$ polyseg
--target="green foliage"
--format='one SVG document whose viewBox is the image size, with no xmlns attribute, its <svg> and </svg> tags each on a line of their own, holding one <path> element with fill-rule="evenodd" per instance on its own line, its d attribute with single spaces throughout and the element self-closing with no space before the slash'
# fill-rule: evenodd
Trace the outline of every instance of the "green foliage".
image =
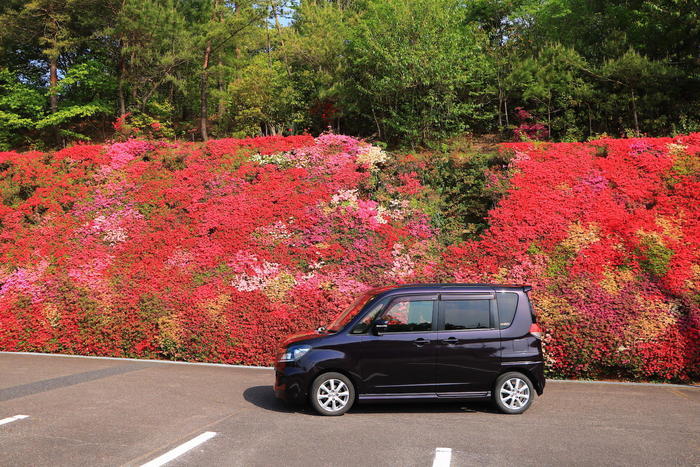
<svg viewBox="0 0 700 467">
<path fill-rule="evenodd" d="M 643 235 L 641 242 L 641 247 L 639 253 L 641 257 L 640 263 L 647 273 L 655 277 L 661 277 L 665 275 L 668 270 L 669 264 L 671 259 L 675 252 L 664 245 L 656 235 Z"/>
<path fill-rule="evenodd" d="M 90 138 L 74 130 L 77 124 L 101 114 L 109 114 L 113 111 L 107 95 L 113 88 L 114 81 L 101 67 L 101 63 L 94 61 L 75 65 L 70 69 L 56 87 L 56 92 L 61 98 L 61 104 L 54 113 L 47 112 L 45 94 L 29 84 L 24 83 L 15 75 L 8 70 L 0 70 L 0 147 L 8 148 L 26 143 L 33 131 L 54 128 L 60 130 L 66 141 L 75 140 L 85 140 Z"/>
<path fill-rule="evenodd" d="M 329 125 L 339 131 L 340 121 L 350 117 L 349 113 L 340 102 L 352 102 L 353 98 L 348 94 L 344 79 L 349 65 L 346 52 L 346 42 L 359 22 L 359 13 L 352 9 L 343 8 L 340 3 L 331 3 L 301 2 L 295 13 L 295 22 L 283 36 L 284 46 L 280 48 L 278 56 L 287 65 L 293 85 L 299 95 L 301 112 L 306 111 L 304 115 L 305 121 L 299 123 L 301 128 L 310 128 L 318 132 L 325 131 Z"/>
<path fill-rule="evenodd" d="M 688 152 L 687 150 L 682 150 L 675 153 L 674 163 L 672 167 L 674 175 L 678 175 L 682 177 L 700 177 L 700 154 Z"/>
<path fill-rule="evenodd" d="M 696 121 L 700 112 L 700 65 L 697 61 L 697 51 L 700 47 L 700 23 L 698 19 L 698 4 L 696 0 L 635 0 L 627 2 L 583 2 L 576 0 L 548 0 L 528 2 L 517 11 L 515 15 L 530 19 L 520 32 L 524 43 L 533 44 L 539 49 L 541 43 L 558 43 L 577 52 L 583 60 L 577 66 L 593 92 L 585 102 L 585 107 L 574 111 L 572 123 L 579 128 L 588 128 L 587 136 L 597 133 L 620 134 L 631 128 L 634 135 L 641 133 L 666 135 L 674 131 L 681 115 L 688 121 Z"/>
<path fill-rule="evenodd" d="M 349 66 L 348 86 L 354 99 L 355 110 L 364 120 L 376 124 L 376 137 L 394 142 L 399 141 L 423 142 L 473 128 L 478 120 L 487 116 L 483 106 L 487 98 L 486 83 L 493 71 L 484 54 L 485 39 L 474 26 L 465 26 L 465 18 L 458 2 L 451 0 L 375 0 L 369 2 L 350 38 L 348 46 Z"/>
<path fill-rule="evenodd" d="M 498 199 L 490 188 L 489 173 L 500 171 L 505 173 L 509 156 L 495 151 L 489 152 L 471 150 L 467 152 L 453 152 L 435 153 L 426 161 L 429 168 L 422 173 L 423 183 L 431 187 L 438 195 L 438 199 L 434 202 L 436 208 L 427 210 L 432 214 L 434 224 L 442 231 L 443 242 L 450 244 L 478 236 L 487 228 L 486 219 L 488 211 L 493 208 Z"/>
<path fill-rule="evenodd" d="M 45 99 L 40 91 L 27 84 L 20 82 L 14 74 L 8 70 L 0 68 L 0 150 L 7 150 L 12 147 L 23 143 L 22 132 L 34 128 L 36 116 L 40 117 L 44 111 Z"/>
<path fill-rule="evenodd" d="M 645 119 L 640 122 L 638 107 L 645 109 L 652 109 L 656 107 L 667 107 L 671 104 L 668 100 L 669 96 L 664 93 L 663 89 L 670 85 L 672 79 L 677 72 L 663 61 L 655 61 L 641 55 L 633 49 L 630 49 L 620 56 L 605 62 L 600 69 L 601 74 L 608 79 L 619 93 L 616 98 L 623 101 L 628 100 L 631 111 L 634 131 L 633 136 L 639 136 L 641 127 L 653 130 L 653 126 L 661 123 L 649 118 L 653 113 L 649 110 Z"/>
<path fill-rule="evenodd" d="M 237 137 L 255 136 L 263 132 L 277 134 L 282 132 L 298 123 L 303 121 L 303 115 L 298 114 L 296 110 L 299 103 L 299 96 L 297 90 L 293 87 L 284 64 L 280 60 L 269 61 L 265 56 L 258 56 L 242 71 L 237 79 L 230 83 L 228 89 L 229 105 L 233 123 L 237 131 L 233 133 Z"/>
<path fill-rule="evenodd" d="M 160 121 L 143 112 L 135 111 L 121 116 L 117 120 L 114 126 L 116 131 L 115 136 L 119 139 L 124 140 L 136 137 L 157 139 L 164 138 L 170 139 L 175 137 L 175 133 L 169 121 Z"/>
<path fill-rule="evenodd" d="M 144 111 L 150 100 L 161 89 L 171 89 L 181 91 L 185 91 L 187 85 L 181 74 L 189 63 L 195 59 L 195 32 L 180 4 L 174 0 L 124 0 L 114 27 L 114 35 L 120 39 L 119 55 L 129 60 L 122 73 L 122 79 L 128 80 L 128 90 L 132 106 L 139 111 Z"/>
<path fill-rule="evenodd" d="M 556 133 L 565 133 L 569 139 L 580 139 L 579 135 L 575 133 L 577 123 L 574 116 L 565 110 L 581 108 L 592 96 L 591 86 L 583 76 L 581 69 L 585 67 L 585 60 L 574 50 L 565 47 L 557 43 L 546 45 L 534 56 L 520 61 L 514 65 L 509 80 L 519 88 L 526 107 L 533 113 L 539 116 L 539 120 L 546 122 L 549 134 Z"/>
<path fill-rule="evenodd" d="M 88 103 L 88 104 L 72 106 L 60 109 L 56 112 L 48 115 L 36 123 L 36 128 L 40 129 L 48 127 L 55 127 L 59 126 L 63 123 L 76 118 L 85 118 L 93 116 L 101 112 L 107 112 L 108 108 L 97 103 Z"/>
<path fill-rule="evenodd" d="M 562 141 L 586 140 L 598 135 L 669 135 L 700 130 L 700 24 L 697 0 L 634 0 L 619 2 L 564 0 L 369 0 L 332 2 L 267 0 L 261 3 L 213 0 L 5 0 L 0 5 L 0 148 L 62 146 L 76 139 L 109 139 L 115 118 L 129 112 L 143 114 L 188 139 L 204 138 L 203 130 L 213 137 L 332 131 L 368 137 L 393 147 L 439 146 L 441 139 L 465 132 L 480 134 L 498 132 L 501 139 L 511 139 L 517 126 L 517 107 L 532 114 L 526 125 L 547 128 L 536 137 Z"/>
</svg>

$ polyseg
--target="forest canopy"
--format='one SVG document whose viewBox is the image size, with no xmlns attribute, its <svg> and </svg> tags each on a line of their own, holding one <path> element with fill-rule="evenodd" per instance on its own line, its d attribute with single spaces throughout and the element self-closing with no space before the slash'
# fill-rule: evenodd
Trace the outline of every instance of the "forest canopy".
<svg viewBox="0 0 700 467">
<path fill-rule="evenodd" d="M 670 135 L 700 130 L 700 3 L 696 0 L 668 0 L 611 2 L 600 0 L 342 0 L 338 1 L 118 0 L 4 0 L 0 6 L 0 149 L 60 147 L 72 142 L 110 139 L 115 134 L 205 140 L 211 137 L 319 133 L 329 129 L 398 146 L 427 144 L 459 133 L 498 134 L 503 138 L 579 141 L 603 135 Z"/>
</svg>

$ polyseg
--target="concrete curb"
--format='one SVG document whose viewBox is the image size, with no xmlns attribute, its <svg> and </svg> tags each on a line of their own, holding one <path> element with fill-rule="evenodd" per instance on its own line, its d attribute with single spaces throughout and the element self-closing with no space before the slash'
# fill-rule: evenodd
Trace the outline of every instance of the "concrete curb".
<svg viewBox="0 0 700 467">
<path fill-rule="evenodd" d="M 242 365 L 225 364 L 219 363 L 189 362 L 166 360 L 143 359 L 112 357 L 59 354 L 26 352 L 14 352 L 0 351 L 0 355 L 17 355 L 40 356 L 93 359 L 106 360 L 136 362 L 167 364 L 203 366 L 233 368 L 253 369 L 262 370 L 272 370 L 274 367 Z M 592 384 L 615 385 L 644 386 L 667 388 L 679 388 L 700 390 L 700 385 L 689 385 L 662 383 L 619 382 L 613 381 L 580 380 L 558 379 L 547 379 L 547 383 L 569 383 Z"/>
<path fill-rule="evenodd" d="M 636 382 L 614 381 L 581 380 L 557 379 L 546 379 L 547 383 L 572 383 L 591 384 L 614 385 L 643 386 L 666 388 L 678 388 L 700 390 L 700 385 L 695 384 L 691 385 L 664 383 L 654 383 Z"/>
<path fill-rule="evenodd" d="M 272 370 L 273 367 L 239 365 L 216 363 L 194 362 L 189 362 L 166 360 L 143 359 L 114 357 L 94 356 L 89 356 L 61 354 L 26 352 L 14 352 L 0 351 L 0 355 L 16 355 L 39 356 L 74 358 L 94 359 L 103 360 L 124 361 L 133 362 L 156 363 L 166 364 L 187 365 L 207 366 L 233 368 L 257 369 L 264 370 Z"/>
</svg>

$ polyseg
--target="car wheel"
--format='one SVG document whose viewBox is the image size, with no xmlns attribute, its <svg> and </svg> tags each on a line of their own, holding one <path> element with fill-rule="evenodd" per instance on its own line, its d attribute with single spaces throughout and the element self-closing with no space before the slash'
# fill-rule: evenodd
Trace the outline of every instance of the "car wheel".
<svg viewBox="0 0 700 467">
<path fill-rule="evenodd" d="M 355 391 L 352 382 L 345 376 L 339 373 L 329 372 L 318 376 L 313 382 L 311 394 L 311 402 L 316 411 L 322 415 L 335 416 L 341 415 L 348 411 L 354 403 L 355 397 Z"/>
<path fill-rule="evenodd" d="M 509 414 L 520 414 L 526 411 L 530 406 L 536 397 L 536 393 L 533 385 L 529 378 L 522 373 L 514 372 L 510 372 L 502 375 L 496 380 L 494 395 L 494 400 L 499 410 L 504 413 Z"/>
</svg>

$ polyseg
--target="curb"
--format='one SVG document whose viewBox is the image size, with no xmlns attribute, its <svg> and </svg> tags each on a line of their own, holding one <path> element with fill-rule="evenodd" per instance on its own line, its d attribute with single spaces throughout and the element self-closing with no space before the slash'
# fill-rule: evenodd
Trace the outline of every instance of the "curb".
<svg viewBox="0 0 700 467">
<path fill-rule="evenodd" d="M 250 369 L 263 370 L 273 370 L 274 367 L 215 363 L 174 361 L 168 360 L 143 359 L 112 357 L 72 355 L 66 354 L 40 353 L 30 352 L 16 352 L 0 351 L 0 355 L 18 355 L 75 358 L 135 362 L 167 364 L 217 367 Z M 654 383 L 613 381 L 580 380 L 560 379 L 546 379 L 547 383 L 571 383 L 590 384 L 613 385 L 642 386 L 668 388 L 679 388 L 700 390 L 700 384 L 686 385 L 681 384 L 659 383 Z"/>
<path fill-rule="evenodd" d="M 272 370 L 274 367 L 254 366 L 216 363 L 196 362 L 190 362 L 166 360 L 144 359 L 112 357 L 96 356 L 90 356 L 63 354 L 28 352 L 16 352 L 0 351 L 0 355 L 16 355 L 39 356 L 59 357 L 70 358 L 78 358 L 104 360 L 120 361 L 167 364 L 205 366 L 232 368 L 257 369 L 264 370 Z"/>
<path fill-rule="evenodd" d="M 690 384 L 686 385 L 682 384 L 662 383 L 631 382 L 621 381 L 607 381 L 585 380 L 555 379 L 551 379 L 547 378 L 546 383 L 573 383 L 590 384 L 613 385 L 642 386 L 666 388 L 678 388 L 696 390 L 700 390 L 700 385 L 696 384 Z"/>
</svg>

